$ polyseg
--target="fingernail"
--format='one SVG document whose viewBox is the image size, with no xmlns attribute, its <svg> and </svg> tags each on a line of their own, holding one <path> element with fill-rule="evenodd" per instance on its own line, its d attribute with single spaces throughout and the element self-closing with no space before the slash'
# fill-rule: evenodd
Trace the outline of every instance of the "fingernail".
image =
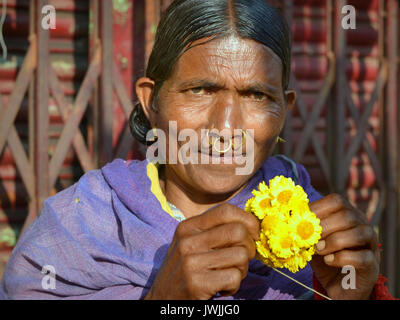
<svg viewBox="0 0 400 320">
<path fill-rule="evenodd" d="M 332 254 L 331 254 L 324 256 L 324 258 L 325 262 L 329 263 L 333 262 L 334 259 L 334 255 Z"/>
<path fill-rule="evenodd" d="M 316 249 L 319 251 L 321 251 L 325 248 L 326 244 L 325 240 L 320 240 L 316 245 Z"/>
</svg>

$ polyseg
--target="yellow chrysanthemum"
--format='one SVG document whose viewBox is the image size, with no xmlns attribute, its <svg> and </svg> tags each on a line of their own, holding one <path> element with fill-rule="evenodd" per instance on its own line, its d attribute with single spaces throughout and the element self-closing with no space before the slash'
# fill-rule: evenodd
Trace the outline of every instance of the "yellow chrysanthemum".
<svg viewBox="0 0 400 320">
<path fill-rule="evenodd" d="M 281 175 L 274 178 L 270 180 L 269 190 L 273 198 L 272 203 L 273 206 L 279 206 L 283 210 L 287 211 L 294 201 L 304 201 L 308 202 L 307 194 L 306 194 L 301 186 L 296 186 L 291 178 L 287 178 Z"/>
<path fill-rule="evenodd" d="M 269 188 L 265 183 L 263 180 L 260 184 L 259 182 L 258 189 L 254 189 L 252 192 L 253 196 L 256 196 L 262 194 L 269 194 Z"/>
<path fill-rule="evenodd" d="M 271 250 L 278 258 L 288 258 L 296 253 L 299 249 L 295 247 L 295 245 L 292 233 L 291 235 L 291 230 L 285 222 L 282 222 L 276 225 L 275 225 L 272 231 L 269 235 L 268 243 Z"/>
<path fill-rule="evenodd" d="M 252 202 L 251 203 L 251 209 L 254 214 L 261 220 L 264 218 L 267 213 L 271 208 L 271 198 L 269 192 L 266 192 L 256 191 Z"/>
<path fill-rule="evenodd" d="M 306 266 L 308 261 L 310 261 L 314 253 L 314 246 L 320 238 L 322 229 L 318 218 L 310 210 L 308 203 L 309 201 L 307 195 L 301 186 L 295 184 L 292 179 L 282 176 L 278 176 L 270 180 L 268 187 L 264 181 L 258 185 L 258 189 L 252 191 L 253 197 L 246 202 L 245 211 L 252 213 L 261 220 L 261 227 L 260 240 L 256 242 L 257 253 L 256 257 L 264 263 L 275 268 L 286 268 L 294 273 Z"/>
<path fill-rule="evenodd" d="M 263 257 L 268 259 L 271 254 L 271 250 L 270 252 L 269 247 L 267 242 L 267 238 L 265 234 L 261 232 L 260 236 L 260 240 L 256 241 L 256 246 L 257 252 Z"/>
<path fill-rule="evenodd" d="M 265 183 L 263 180 L 261 183 L 260 182 L 258 188 L 260 192 L 269 192 L 269 188 L 268 187 Z"/>
<path fill-rule="evenodd" d="M 289 221 L 289 225 L 294 235 L 294 240 L 296 245 L 302 248 L 312 246 L 318 242 L 321 236 L 322 229 L 320 225 L 320 221 L 315 214 L 310 211 L 306 211 L 301 213 L 294 213 Z"/>
<path fill-rule="evenodd" d="M 312 254 L 307 250 L 302 250 L 297 254 L 292 256 L 285 260 L 283 264 L 285 268 L 286 268 L 293 273 L 295 273 L 304 268 L 307 264 L 307 262 L 311 260 Z"/>
<path fill-rule="evenodd" d="M 271 233 L 273 229 L 275 229 L 278 225 L 280 223 L 284 222 L 286 218 L 277 208 L 273 207 L 269 209 L 267 213 L 262 220 L 261 225 L 262 232 L 266 233 L 267 234 Z"/>
<path fill-rule="evenodd" d="M 245 205 L 244 210 L 249 213 L 252 213 L 252 209 L 251 207 L 252 203 L 254 200 L 254 198 L 249 198 L 251 199 L 248 199 Z"/>
<path fill-rule="evenodd" d="M 283 268 L 284 266 L 281 260 L 284 260 L 276 257 L 276 255 L 272 253 L 270 249 L 267 241 L 268 239 L 266 235 L 262 233 L 260 235 L 260 240 L 256 242 L 256 249 L 257 251 L 256 258 L 263 262 L 263 263 L 267 265 L 272 266 L 279 268 Z"/>
<path fill-rule="evenodd" d="M 305 201 L 301 199 L 293 199 L 290 206 L 290 213 L 293 214 L 302 214 L 305 212 L 310 211 L 309 204 L 308 206 L 308 201 Z"/>
</svg>

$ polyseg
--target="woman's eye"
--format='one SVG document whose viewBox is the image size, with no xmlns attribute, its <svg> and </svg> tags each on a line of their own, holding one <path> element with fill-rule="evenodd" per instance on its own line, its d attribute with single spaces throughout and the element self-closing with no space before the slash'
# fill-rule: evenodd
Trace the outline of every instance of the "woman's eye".
<svg viewBox="0 0 400 320">
<path fill-rule="evenodd" d="M 246 98 L 257 101 L 264 101 L 268 99 L 268 97 L 265 93 L 256 91 L 248 91 L 250 92 L 246 92 L 244 95 Z"/>
<path fill-rule="evenodd" d="M 255 92 L 252 94 L 255 100 L 261 101 L 263 100 L 267 97 L 264 93 L 260 92 Z"/>
<path fill-rule="evenodd" d="M 197 87 L 195 88 L 191 88 L 190 91 L 194 94 L 202 94 L 204 93 L 204 89 L 201 87 Z"/>
</svg>

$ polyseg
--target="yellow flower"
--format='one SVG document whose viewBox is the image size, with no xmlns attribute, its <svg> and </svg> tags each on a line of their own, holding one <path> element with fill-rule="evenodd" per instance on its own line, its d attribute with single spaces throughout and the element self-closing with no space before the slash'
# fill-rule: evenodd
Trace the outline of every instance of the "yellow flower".
<svg viewBox="0 0 400 320">
<path fill-rule="evenodd" d="M 302 214 L 307 211 L 310 211 L 309 204 L 308 206 L 308 201 L 305 201 L 301 199 L 293 199 L 291 203 L 290 210 L 292 214 L 297 214 L 295 213 Z"/>
<path fill-rule="evenodd" d="M 287 210 L 291 206 L 294 201 L 302 200 L 308 202 L 307 194 L 306 194 L 301 186 L 296 186 L 291 178 L 287 178 L 281 175 L 274 178 L 270 180 L 269 189 L 271 194 L 274 199 L 272 201 L 272 205 L 281 207 L 283 210 Z"/>
<path fill-rule="evenodd" d="M 273 208 L 269 209 L 267 213 L 262 220 L 261 225 L 262 232 L 264 232 L 268 235 L 274 229 L 278 228 L 278 224 L 281 223 L 285 222 L 286 217 L 276 208 L 272 207 Z"/>
<path fill-rule="evenodd" d="M 258 188 L 260 192 L 269 192 L 269 188 L 268 187 L 265 183 L 265 181 L 263 181 L 260 183 L 259 184 Z"/>
<path fill-rule="evenodd" d="M 302 213 L 294 213 L 291 218 L 289 224 L 291 229 L 294 234 L 294 240 L 297 246 L 302 247 L 308 247 L 312 246 L 318 242 L 321 236 L 322 229 L 320 225 L 320 221 L 315 214 L 310 211 L 306 211 Z"/>
<path fill-rule="evenodd" d="M 312 251 L 306 250 L 301 250 L 299 253 L 285 260 L 284 264 L 283 262 L 285 268 L 286 268 L 293 273 L 295 273 L 304 268 L 307 264 L 307 262 L 311 260 L 313 253 Z"/>
<path fill-rule="evenodd" d="M 268 239 L 266 235 L 262 233 L 260 235 L 260 240 L 256 242 L 256 247 L 257 253 L 256 258 L 263 262 L 264 264 L 275 267 L 280 268 L 284 267 L 282 262 L 281 262 L 279 258 L 277 258 L 275 254 L 272 253 L 270 249 L 267 241 Z"/>
<path fill-rule="evenodd" d="M 267 258 L 271 255 L 271 250 L 270 252 L 269 247 L 267 242 L 267 238 L 265 234 L 261 232 L 260 236 L 260 240 L 256 241 L 256 248 L 258 252 L 262 257 Z"/>
<path fill-rule="evenodd" d="M 294 245 L 293 236 L 291 235 L 291 231 L 285 222 L 281 222 L 275 226 L 269 236 L 268 243 L 271 250 L 278 258 L 287 258 L 295 254 L 298 249 Z"/>
<path fill-rule="evenodd" d="M 249 199 L 248 199 L 246 203 L 244 208 L 246 212 L 251 213 L 252 213 L 252 211 L 251 206 L 254 199 L 255 198 L 251 198 Z"/>
<path fill-rule="evenodd" d="M 245 205 L 245 211 L 252 213 L 261 220 L 261 227 L 260 240 L 256 242 L 257 253 L 256 258 L 268 265 L 275 268 L 285 268 L 294 273 L 306 266 L 308 261 L 310 261 L 314 253 L 314 246 L 320 238 L 322 229 L 318 218 L 310 210 L 308 203 L 309 201 L 307 195 L 301 186 L 295 184 L 292 179 L 282 176 L 278 176 L 270 180 L 268 187 L 264 182 L 259 184 L 258 189 L 252 191 L 253 197 L 248 200 Z"/>
<path fill-rule="evenodd" d="M 254 197 L 252 202 L 251 203 L 251 211 L 261 220 L 264 218 L 267 213 L 270 208 L 271 210 L 271 200 L 269 192 L 267 192 L 255 191 L 255 197 Z"/>
</svg>

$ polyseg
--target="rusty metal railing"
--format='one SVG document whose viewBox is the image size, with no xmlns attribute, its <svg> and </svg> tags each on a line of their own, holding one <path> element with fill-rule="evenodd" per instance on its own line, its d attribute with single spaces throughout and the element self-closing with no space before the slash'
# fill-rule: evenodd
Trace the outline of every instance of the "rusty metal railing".
<svg viewBox="0 0 400 320">
<path fill-rule="evenodd" d="M 292 138 L 296 135 L 293 130 L 294 113 L 289 114 L 283 135 L 287 143 L 283 145 L 281 151 L 299 162 L 304 161 L 310 151 L 317 160 L 319 169 L 329 192 L 337 192 L 348 195 L 347 179 L 353 159 L 362 149 L 371 166 L 378 192 L 368 216 L 372 224 L 376 226 L 383 246 L 382 263 L 383 274 L 389 278 L 389 286 L 393 294 L 400 295 L 400 276 L 399 272 L 400 254 L 400 203 L 399 111 L 399 3 L 395 0 L 378 0 L 378 48 L 379 70 L 372 92 L 362 109 L 355 104 L 352 95 L 351 85 L 346 75 L 347 61 L 347 32 L 341 26 L 341 8 L 346 4 L 345 0 L 320 0 L 325 12 L 326 36 L 326 54 L 327 70 L 311 111 L 306 102 L 306 95 L 302 91 L 299 79 L 293 74 L 290 85 L 297 91 L 298 98 L 295 112 L 302 123 L 301 137 L 296 144 Z M 29 198 L 29 210 L 23 230 L 36 218 L 40 211 L 42 203 L 51 193 L 69 149 L 72 147 L 84 172 L 94 169 L 116 157 L 126 157 L 132 145 L 129 129 L 124 128 L 117 148 L 112 145 L 113 127 L 113 94 L 118 99 L 126 120 L 134 106 L 121 78 L 120 71 L 114 60 L 113 41 L 112 0 L 90 0 L 92 31 L 90 35 L 90 55 L 88 67 L 72 108 L 68 104 L 59 79 L 49 60 L 49 31 L 40 27 L 37 22 L 41 20 L 40 8 L 47 4 L 47 0 L 30 0 L 30 27 L 29 48 L 25 56 L 7 105 L 0 105 L 0 154 L 8 144 Z M 145 34 L 144 55 L 148 58 L 153 44 L 156 26 L 163 11 L 172 0 L 145 0 Z M 49 97 L 54 99 L 64 124 L 54 152 L 49 156 Z M 15 121 L 25 95 L 28 95 L 29 151 L 25 151 L 15 125 Z M 379 141 L 381 145 L 377 151 L 370 142 L 375 138 L 369 129 L 369 119 L 376 105 L 379 109 Z M 277 1 L 291 26 L 294 20 L 292 0 Z M 326 123 L 326 144 L 322 143 L 316 133 L 319 119 L 324 119 Z M 88 136 L 84 137 L 79 128 L 86 111 L 91 113 Z M 350 120 L 354 125 L 354 135 L 348 136 L 346 125 Z"/>
</svg>

